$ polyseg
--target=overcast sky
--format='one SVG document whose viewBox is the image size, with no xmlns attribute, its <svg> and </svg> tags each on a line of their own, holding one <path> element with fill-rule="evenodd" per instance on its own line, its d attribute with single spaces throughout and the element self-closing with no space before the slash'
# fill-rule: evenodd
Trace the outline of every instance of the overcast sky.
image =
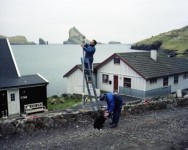
<svg viewBox="0 0 188 150">
<path fill-rule="evenodd" d="M 119 41 L 123 43 L 133 43 L 160 33 L 188 25 L 188 0 L 0 0 L 0 35 L 10 36 L 23 35 L 30 41 L 38 42 L 39 37 L 49 41 L 49 43 L 61 43 L 68 39 L 68 32 L 70 28 L 74 26 L 89 39 L 95 39 L 100 42 Z"/>
</svg>

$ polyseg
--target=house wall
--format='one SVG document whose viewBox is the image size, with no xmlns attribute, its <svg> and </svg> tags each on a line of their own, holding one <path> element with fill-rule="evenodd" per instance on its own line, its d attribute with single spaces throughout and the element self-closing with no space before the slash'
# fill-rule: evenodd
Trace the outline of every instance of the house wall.
<svg viewBox="0 0 188 150">
<path fill-rule="evenodd" d="M 67 84 L 66 82 L 67 86 L 67 91 L 65 92 L 71 94 L 75 93 L 76 88 L 77 89 L 82 89 L 83 83 L 83 74 L 81 70 L 77 69 L 77 70 L 72 73 L 72 74 L 67 77 Z"/>
<path fill-rule="evenodd" d="M 172 88 L 171 87 L 171 92 L 177 92 L 175 91 L 180 90 L 188 88 L 188 77 L 187 79 L 183 79 L 183 74 L 181 75 L 179 75 L 178 80 L 178 84 L 174 84 L 174 76 L 170 77 L 169 82 L 170 83 Z"/>
<path fill-rule="evenodd" d="M 81 70 L 79 69 L 77 69 L 77 70 L 72 73 L 72 74 L 67 77 L 67 84 L 66 82 L 67 89 L 66 93 L 71 94 L 75 93 L 76 94 L 82 94 L 83 92 L 83 74 Z M 96 87 L 96 78 L 95 74 L 93 74 L 93 78 L 95 87 Z M 85 92 L 87 95 L 87 90 L 86 85 L 85 83 Z M 98 89 L 97 92 L 98 93 L 99 93 Z"/>
<path fill-rule="evenodd" d="M 174 84 L 174 76 L 169 76 L 168 79 L 168 85 L 171 86 L 171 92 L 177 92 L 175 91 L 180 90 L 188 88 L 188 79 L 183 79 L 183 74 L 181 75 L 179 75 L 178 82 L 178 84 Z M 153 90 L 159 88 L 164 88 L 163 85 L 163 78 L 158 78 L 157 81 L 158 82 L 154 84 L 150 84 L 150 83 L 149 79 L 146 83 L 146 91 Z"/>
<path fill-rule="evenodd" d="M 20 112 L 23 113 L 24 111 L 24 105 L 26 104 L 30 104 L 34 103 L 43 102 L 43 105 L 46 106 L 47 109 L 47 90 L 46 85 L 42 86 L 38 86 L 32 87 L 20 88 L 19 93 L 20 91 Z"/>
<path fill-rule="evenodd" d="M 150 84 L 150 80 L 147 80 L 146 83 L 146 91 L 153 90 L 159 88 L 163 88 L 163 78 L 158 78 L 157 81 L 157 83 Z"/>
<path fill-rule="evenodd" d="M 112 58 L 112 60 L 100 68 L 98 69 L 97 74 L 97 88 L 101 89 L 101 90 L 113 92 L 114 85 L 113 81 L 114 75 L 117 75 L 118 77 L 118 83 L 119 87 L 123 87 L 124 77 L 129 78 L 131 78 L 131 88 L 134 89 L 145 91 L 146 87 L 146 82 L 142 77 L 126 64 L 122 61 L 120 59 L 120 64 L 114 64 L 114 60 Z M 112 84 L 107 83 L 103 83 L 102 80 L 102 74 L 106 74 L 109 75 L 109 81 L 112 81 Z"/>
</svg>

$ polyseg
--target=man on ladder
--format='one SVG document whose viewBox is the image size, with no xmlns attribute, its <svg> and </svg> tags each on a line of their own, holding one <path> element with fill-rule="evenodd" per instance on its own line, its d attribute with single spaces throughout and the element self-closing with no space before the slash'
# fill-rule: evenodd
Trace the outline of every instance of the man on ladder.
<svg viewBox="0 0 188 150">
<path fill-rule="evenodd" d="M 89 97 L 90 97 L 90 101 L 92 106 L 92 109 L 95 110 L 93 103 L 92 98 L 91 92 L 89 86 L 89 82 L 92 85 L 94 96 L 98 107 L 98 102 L 97 98 L 96 91 L 93 80 L 92 75 L 92 69 L 93 59 L 94 61 L 93 56 L 96 50 L 95 47 L 96 43 L 97 44 L 96 40 L 93 40 L 89 43 L 91 44 L 84 43 L 86 44 L 81 44 L 81 46 L 83 49 L 83 58 L 81 60 L 84 72 L 83 70 L 83 86 L 82 103 L 82 108 L 85 108 L 85 83 L 86 81 L 86 85 Z M 83 37 L 84 39 L 86 38 L 84 37 Z M 85 51 L 85 55 L 84 53 Z M 85 81 L 84 79 L 85 77 Z"/>
<path fill-rule="evenodd" d="M 87 69 L 91 68 L 90 69 L 92 70 L 92 66 L 94 58 L 93 57 L 94 54 L 96 50 L 95 46 L 97 43 L 97 41 L 95 40 L 93 40 L 89 43 L 91 44 L 84 43 L 86 44 L 81 44 L 81 48 L 82 46 L 84 53 L 85 51 L 85 56 L 84 63 L 87 75 L 89 74 Z M 88 77 L 88 79 L 91 83 L 91 77 Z M 89 63 L 89 66 L 88 65 Z"/>
</svg>

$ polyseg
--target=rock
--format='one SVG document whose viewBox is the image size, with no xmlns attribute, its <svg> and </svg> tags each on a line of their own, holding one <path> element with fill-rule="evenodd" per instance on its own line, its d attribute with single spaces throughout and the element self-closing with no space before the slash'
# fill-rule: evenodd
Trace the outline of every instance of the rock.
<svg viewBox="0 0 188 150">
<path fill-rule="evenodd" d="M 24 131 L 28 133 L 29 133 L 33 132 L 35 128 L 35 124 L 33 123 L 26 123 L 25 126 Z"/>
<path fill-rule="evenodd" d="M 4 123 L 2 130 L 2 134 L 8 134 L 6 135 L 14 134 L 16 130 L 15 126 L 13 124 L 9 123 L 5 124 Z"/>
<path fill-rule="evenodd" d="M 58 103 L 64 103 L 65 101 L 65 99 L 64 98 L 60 98 L 58 101 L 60 102 Z"/>
<path fill-rule="evenodd" d="M 66 109 L 67 114 L 68 113 L 72 113 L 73 111 L 73 109 Z"/>
<path fill-rule="evenodd" d="M 142 50 L 148 50 L 157 49 L 158 50 L 162 43 L 161 41 L 156 41 L 151 44 L 146 44 L 148 45 L 144 44 L 136 44 L 131 46 L 131 49 Z"/>
<path fill-rule="evenodd" d="M 56 128 L 66 126 L 68 122 L 67 120 L 62 118 L 63 119 L 54 119 L 54 127 Z"/>
<path fill-rule="evenodd" d="M 53 98 L 49 100 L 51 104 L 56 104 L 57 103 L 57 99 Z"/>
<path fill-rule="evenodd" d="M 39 45 L 44 45 L 48 44 L 48 40 L 47 42 L 42 39 L 43 38 L 39 38 Z"/>
<path fill-rule="evenodd" d="M 52 118 L 48 117 L 41 117 L 36 121 L 39 121 L 43 123 L 43 127 L 45 127 L 49 128 L 53 127 L 54 123 L 54 120 Z"/>
<path fill-rule="evenodd" d="M 68 40 L 63 42 L 65 44 L 79 44 L 84 43 L 83 37 L 85 36 L 83 34 L 79 32 L 79 30 L 74 27 L 72 27 L 69 31 L 69 36 Z M 88 42 L 90 41 L 86 40 L 88 44 Z"/>
</svg>

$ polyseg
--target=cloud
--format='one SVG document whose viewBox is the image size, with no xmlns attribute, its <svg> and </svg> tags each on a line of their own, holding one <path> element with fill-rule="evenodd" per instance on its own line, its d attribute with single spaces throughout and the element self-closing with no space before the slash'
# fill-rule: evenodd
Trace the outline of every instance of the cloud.
<svg viewBox="0 0 188 150">
<path fill-rule="evenodd" d="M 122 42 L 134 42 L 163 32 L 182 27 L 188 24 L 188 15 L 187 11 L 188 1 L 186 0 L 114 0 L 97 0 L 93 1 L 83 0 L 32 0 L 28 1 L 24 0 L 0 0 L 0 33 L 8 36 L 19 35 L 25 35 L 29 40 L 38 41 L 39 36 L 52 43 L 61 43 L 68 38 L 68 30 L 75 25 L 79 30 L 90 38 L 96 38 L 98 41 L 107 42 L 111 40 L 118 40 Z"/>
</svg>

